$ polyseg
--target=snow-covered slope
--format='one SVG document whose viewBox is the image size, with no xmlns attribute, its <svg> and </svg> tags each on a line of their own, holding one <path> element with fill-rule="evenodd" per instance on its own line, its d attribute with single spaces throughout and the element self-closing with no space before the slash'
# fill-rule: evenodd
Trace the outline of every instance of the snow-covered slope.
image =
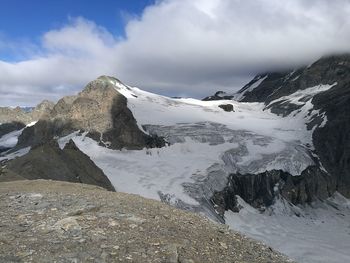
<svg viewBox="0 0 350 263">
<path fill-rule="evenodd" d="M 0 137 L 0 148 L 7 149 L 14 147 L 17 143 L 18 142 L 18 138 L 21 134 L 23 132 L 24 128 L 19 130 L 13 131 Z M 10 160 L 15 158 L 19 156 L 22 156 L 28 153 L 30 149 L 30 147 L 25 147 L 27 148 L 20 149 L 17 151 L 9 153 L 6 152 L 2 154 L 0 154 L 0 161 L 5 160 Z M 32 122 L 25 126 L 28 127 L 33 126 L 36 122 Z"/>
<path fill-rule="evenodd" d="M 321 263 L 325 262 L 330 263 L 338 263 L 349 262 L 350 258 L 350 201 L 339 194 L 335 192 L 334 196 L 323 202 L 317 201 L 310 206 L 302 207 L 292 207 L 288 204 L 280 200 L 266 212 L 262 214 L 250 206 L 238 197 L 240 204 L 243 207 L 238 214 L 228 210 L 225 214 L 226 223 L 233 229 L 237 230 L 255 239 L 260 240 L 297 261 L 303 263 Z M 291 209 L 298 212 L 299 217 L 295 215 Z"/>
</svg>

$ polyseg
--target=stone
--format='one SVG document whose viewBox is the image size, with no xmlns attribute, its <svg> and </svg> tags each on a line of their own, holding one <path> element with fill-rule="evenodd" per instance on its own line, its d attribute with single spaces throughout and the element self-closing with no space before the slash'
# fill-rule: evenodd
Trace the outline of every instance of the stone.
<svg viewBox="0 0 350 263">
<path fill-rule="evenodd" d="M 219 107 L 223 109 L 224 111 L 229 112 L 234 112 L 234 109 L 232 104 L 222 104 L 217 107 Z"/>
<path fill-rule="evenodd" d="M 58 221 L 53 225 L 53 229 L 59 231 L 63 230 L 65 232 L 73 232 L 71 231 L 80 232 L 81 230 L 81 228 L 75 217 L 68 217 Z"/>
<path fill-rule="evenodd" d="M 228 230 L 229 234 L 223 234 L 219 231 L 222 227 L 198 215 L 176 209 L 160 202 L 143 198 L 139 196 L 113 192 L 91 185 L 42 180 L 29 180 L 0 183 L 0 222 L 6 222 L 6 227 L 1 227 L 0 248 L 0 262 L 31 262 L 46 263 L 48 258 L 50 262 L 188 262 L 248 262 L 254 263 L 266 262 L 277 263 L 290 262 L 287 258 L 250 239 Z M 58 211 L 44 210 L 42 214 L 38 214 L 32 199 L 27 197 L 34 193 L 42 195 L 39 202 L 48 202 L 52 206 L 59 207 Z M 85 207 L 101 207 L 97 210 L 92 209 L 77 216 L 66 216 L 73 211 L 78 211 Z M 16 232 L 12 230 L 22 223 L 26 228 L 25 232 Z M 137 218 L 138 223 L 128 220 Z M 144 230 L 140 232 L 141 223 Z M 154 220 L 156 214 L 160 218 Z M 192 222 L 189 225 L 183 222 Z M 23 202 L 18 204 L 19 199 Z M 42 231 L 46 229 L 51 231 Z"/>
</svg>

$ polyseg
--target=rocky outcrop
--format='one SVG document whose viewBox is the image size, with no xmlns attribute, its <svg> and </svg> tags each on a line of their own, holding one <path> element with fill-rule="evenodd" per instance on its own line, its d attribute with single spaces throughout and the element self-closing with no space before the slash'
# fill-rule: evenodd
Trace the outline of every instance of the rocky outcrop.
<svg viewBox="0 0 350 263">
<path fill-rule="evenodd" d="M 265 246 L 228 229 L 222 225 L 218 225 L 198 215 L 176 209 L 156 201 L 146 199 L 133 195 L 105 191 L 98 187 L 81 184 L 40 180 L 38 181 L 20 181 L 0 184 L 0 225 L 1 229 L 0 244 L 0 262 L 155 262 L 183 263 L 198 262 L 249 262 L 253 263 L 276 262 L 291 262 L 285 257 Z"/>
<path fill-rule="evenodd" d="M 44 100 L 35 107 L 30 113 L 32 121 L 36 121 L 42 118 L 49 116 L 55 104 L 53 102 L 46 100 Z"/>
<path fill-rule="evenodd" d="M 239 207 L 236 198 L 237 194 L 246 202 L 258 209 L 264 210 L 267 207 L 273 205 L 276 197 L 283 198 L 294 205 L 310 203 L 319 199 L 324 200 L 330 197 L 335 191 L 336 187 L 334 178 L 329 175 L 315 166 L 310 166 L 299 175 L 295 176 L 281 170 L 272 170 L 257 174 L 232 174 L 229 176 L 228 183 L 223 191 L 216 192 L 213 196 L 212 200 L 215 205 L 217 210 L 222 217 L 225 210 L 239 211 Z"/>
<path fill-rule="evenodd" d="M 6 123 L 0 124 L 0 137 L 14 131 L 23 129 L 26 126 L 21 122 L 9 122 L 11 123 Z"/>
<path fill-rule="evenodd" d="M 83 153 L 77 148 L 72 140 L 61 150 L 55 140 L 50 140 L 52 141 L 38 145 L 30 150 L 28 154 L 10 161 L 6 164 L 6 168 L 2 172 L 0 176 L 0 181 L 8 181 L 12 178 L 18 181 L 18 177 L 30 180 L 41 179 L 48 179 L 62 181 L 75 182 L 96 185 L 111 191 L 115 190 L 111 183 L 102 170 L 95 165 L 88 156 Z"/>
<path fill-rule="evenodd" d="M 115 149 L 127 148 L 130 149 L 140 149 L 146 147 L 159 147 L 164 146 L 165 142 L 160 138 L 148 135 L 140 130 L 132 113 L 127 106 L 127 99 L 116 89 L 116 85 L 122 86 L 126 88 L 119 80 L 111 77 L 103 76 L 89 83 L 82 92 L 75 96 L 70 96 L 62 98 L 53 108 L 49 115 L 45 116 L 34 126 L 26 129 L 19 138 L 18 147 L 30 146 L 50 140 L 55 137 L 60 137 L 79 130 L 87 132 L 88 136 L 99 142 L 103 145 Z"/>
<path fill-rule="evenodd" d="M 322 127 L 315 130 L 313 134 L 313 140 L 316 151 L 323 165 L 330 174 L 336 178 L 337 191 L 350 199 L 350 59 L 346 61 L 339 61 L 341 64 L 341 68 L 347 67 L 345 71 L 337 71 L 340 76 L 339 84 L 335 87 L 319 95 L 314 97 L 313 102 L 316 108 L 325 113 L 327 117 L 327 123 Z"/>
<path fill-rule="evenodd" d="M 222 104 L 217 107 L 219 107 L 223 109 L 224 111 L 229 112 L 234 112 L 234 109 L 232 104 Z"/>
<path fill-rule="evenodd" d="M 228 94 L 222 91 L 217 91 L 214 95 L 210 96 L 204 98 L 203 101 L 207 101 L 220 100 L 231 100 L 233 97 L 233 95 Z"/>
</svg>

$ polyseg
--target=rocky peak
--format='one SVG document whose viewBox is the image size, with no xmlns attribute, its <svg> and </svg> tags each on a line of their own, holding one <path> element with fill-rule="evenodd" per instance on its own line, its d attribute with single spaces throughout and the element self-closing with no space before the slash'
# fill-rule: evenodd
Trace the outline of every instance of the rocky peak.
<svg viewBox="0 0 350 263">
<path fill-rule="evenodd" d="M 97 80 L 100 81 L 105 82 L 109 82 L 115 85 L 118 84 L 124 85 L 119 79 L 111 76 L 101 75 L 103 76 L 98 77 Z"/>
<path fill-rule="evenodd" d="M 28 154 L 9 161 L 6 165 L 6 169 L 0 173 L 0 182 L 8 179 L 9 174 L 13 177 L 14 174 L 28 180 L 43 179 L 48 179 L 60 181 L 64 181 L 96 185 L 107 189 L 113 191 L 115 190 L 110 181 L 100 168 L 97 167 L 90 158 L 78 149 L 72 140 L 61 150 L 56 140 L 51 139 L 46 142 L 41 142 L 33 147 L 31 149 Z"/>
<path fill-rule="evenodd" d="M 152 137 L 140 130 L 127 104 L 127 98 L 122 95 L 116 88 L 121 87 L 128 88 L 117 79 L 112 77 L 102 76 L 97 79 L 89 83 L 78 95 L 65 97 L 61 99 L 53 106 L 51 111 L 42 120 L 32 127 L 25 129 L 19 139 L 19 145 L 24 146 L 29 146 L 35 142 L 45 141 L 56 136 L 64 136 L 79 130 L 88 132 L 88 136 L 99 142 L 103 145 L 116 149 L 120 149 L 124 147 L 131 149 L 138 149 L 146 147 L 153 147 L 156 145 L 164 145 L 164 143 L 159 144 L 160 138 L 156 138 L 156 144 Z"/>
<path fill-rule="evenodd" d="M 42 111 L 40 112 L 48 111 L 52 110 L 55 104 L 54 102 L 46 100 L 44 100 L 36 106 L 33 111 Z"/>
<path fill-rule="evenodd" d="M 30 114 L 32 115 L 32 120 L 35 121 L 40 120 L 38 119 L 44 118 L 49 115 L 50 115 L 51 111 L 52 111 L 55 104 L 56 103 L 46 100 L 44 100 L 36 106 Z"/>
<path fill-rule="evenodd" d="M 324 57 L 307 67 L 303 67 L 289 72 L 280 72 L 263 74 L 256 77 L 238 92 L 241 101 L 248 102 L 261 102 L 266 104 L 265 109 L 282 116 L 291 118 L 300 118 L 312 133 L 313 146 L 310 150 L 315 159 L 316 167 L 310 167 L 303 171 L 300 175 L 293 177 L 280 171 L 269 172 L 267 171 L 261 174 L 231 174 L 227 188 L 216 196 L 216 201 L 224 209 L 232 209 L 235 205 L 235 196 L 239 195 L 247 202 L 256 207 L 270 205 L 274 197 L 275 184 L 277 184 L 279 193 L 287 200 L 295 204 L 302 204 L 311 202 L 317 199 L 325 199 L 330 196 L 336 191 L 347 197 L 350 197 L 350 76 L 350 54 Z"/>
<path fill-rule="evenodd" d="M 266 74 L 266 78 L 258 85 L 251 90 L 247 90 L 247 88 L 257 82 L 257 77 L 253 79 L 251 83 L 248 84 L 237 93 L 242 95 L 240 100 L 246 102 L 263 102 L 267 104 L 276 99 L 292 94 L 299 90 L 303 90 L 318 85 L 330 85 L 337 83 L 341 86 L 350 81 L 350 54 L 345 54 L 343 55 L 336 55 L 323 57 L 314 63 L 308 66 L 286 72 L 275 72 Z"/>
</svg>

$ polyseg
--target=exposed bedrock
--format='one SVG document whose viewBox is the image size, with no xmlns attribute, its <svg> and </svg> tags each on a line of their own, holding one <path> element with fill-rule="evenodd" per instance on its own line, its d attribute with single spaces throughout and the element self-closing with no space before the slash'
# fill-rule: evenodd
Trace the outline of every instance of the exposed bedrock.
<svg viewBox="0 0 350 263">
<path fill-rule="evenodd" d="M 234 112 L 234 108 L 232 104 L 222 104 L 217 107 L 219 107 L 223 109 L 224 111 L 229 112 Z"/>
<path fill-rule="evenodd" d="M 21 123 L 23 122 L 18 122 L 14 121 L 14 122 L 0 124 L 0 137 L 14 131 L 22 129 L 25 127 L 25 124 Z"/>
<path fill-rule="evenodd" d="M 324 200 L 332 195 L 336 189 L 336 184 L 334 178 L 315 166 L 311 166 L 306 169 L 298 176 L 294 176 L 281 170 L 273 170 L 255 174 L 242 174 L 238 173 L 229 175 L 227 186 L 221 191 L 214 193 L 212 201 L 216 207 L 217 212 L 222 216 L 225 210 L 239 211 L 239 207 L 236 199 L 236 195 L 240 196 L 243 200 L 254 207 L 262 210 L 267 207 L 272 205 L 277 196 L 282 197 L 294 205 L 310 203 L 318 199 Z"/>
<path fill-rule="evenodd" d="M 54 180 L 90 184 L 99 186 L 114 192 L 114 188 L 109 180 L 100 168 L 97 167 L 89 157 L 78 149 L 72 140 L 67 143 L 63 150 L 59 148 L 58 143 L 54 140 L 40 144 L 39 144 L 32 148 L 28 154 L 10 161 L 7 163 L 5 168 L 0 171 L 0 181 L 6 181 L 19 180 L 18 178 L 30 180 L 41 179 L 49 179 Z"/>
<path fill-rule="evenodd" d="M 333 89 L 326 92 L 323 96 L 319 96 L 314 99 L 316 107 L 322 107 L 326 112 L 328 120 L 324 127 L 316 129 L 313 134 L 313 140 L 316 151 L 323 165 L 332 175 L 336 180 L 336 190 L 348 198 L 350 198 L 350 81 L 349 85 L 341 89 Z"/>
</svg>

